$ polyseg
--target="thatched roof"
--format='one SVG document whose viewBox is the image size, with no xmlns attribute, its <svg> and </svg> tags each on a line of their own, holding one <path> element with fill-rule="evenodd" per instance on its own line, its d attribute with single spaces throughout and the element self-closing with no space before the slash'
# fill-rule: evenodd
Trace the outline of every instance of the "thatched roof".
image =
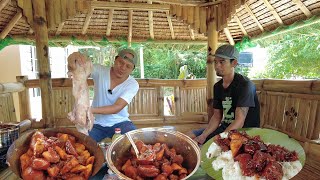
<svg viewBox="0 0 320 180">
<path fill-rule="evenodd" d="M 203 0 L 90 0 L 46 0 L 46 9 L 49 39 L 54 39 L 57 43 L 68 42 L 73 38 L 81 40 L 91 39 L 95 41 L 99 41 L 103 40 L 114 41 L 125 40 L 129 42 L 138 42 L 152 40 L 156 41 L 185 42 L 207 42 L 207 34 L 208 22 L 215 20 L 217 28 L 219 31 L 219 40 L 232 43 L 239 41 L 245 36 L 253 38 L 274 30 L 282 26 L 288 26 L 298 21 L 305 20 L 319 14 L 320 10 L 320 0 L 215 0 L 211 1 Z M 34 40 L 33 19 L 32 0 L 2 0 L 0 3 L 0 39 L 7 37 L 12 37 L 15 39 Z"/>
</svg>

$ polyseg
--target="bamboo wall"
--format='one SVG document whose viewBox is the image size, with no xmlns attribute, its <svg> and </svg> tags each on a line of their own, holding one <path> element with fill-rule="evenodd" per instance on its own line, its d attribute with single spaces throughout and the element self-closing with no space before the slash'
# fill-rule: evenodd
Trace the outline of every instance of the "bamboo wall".
<svg viewBox="0 0 320 180">
<path fill-rule="evenodd" d="M 258 89 L 260 92 L 259 96 L 261 107 L 261 126 L 282 131 L 302 142 L 310 140 L 319 139 L 320 127 L 320 93 L 319 89 L 320 85 L 319 80 L 294 81 L 274 80 L 264 80 L 262 85 L 260 81 L 255 81 Z"/>
<path fill-rule="evenodd" d="M 16 122 L 16 117 L 12 93 L 4 93 L 0 94 L 0 122 L 4 123 L 11 122 Z"/>
</svg>

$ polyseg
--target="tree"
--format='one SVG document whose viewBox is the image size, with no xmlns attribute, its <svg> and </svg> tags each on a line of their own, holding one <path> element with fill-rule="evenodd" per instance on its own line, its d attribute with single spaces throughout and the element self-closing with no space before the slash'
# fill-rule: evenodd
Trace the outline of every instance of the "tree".
<svg viewBox="0 0 320 180">
<path fill-rule="evenodd" d="M 143 45 L 144 53 L 144 62 L 145 78 L 175 79 L 177 79 L 179 74 L 179 70 L 182 65 L 187 65 L 189 73 L 193 73 L 197 78 L 204 78 L 206 74 L 206 45 L 199 45 L 171 44 L 151 44 Z M 134 77 L 139 78 L 140 76 L 140 67 L 137 67 L 133 74 Z"/>
<path fill-rule="evenodd" d="M 258 77 L 265 78 L 291 79 L 311 79 L 320 78 L 320 50 L 320 40 L 319 36 L 315 36 L 303 35 L 287 35 L 285 40 L 279 43 L 268 46 L 269 60 L 267 64 L 265 72 L 261 73 Z"/>
</svg>

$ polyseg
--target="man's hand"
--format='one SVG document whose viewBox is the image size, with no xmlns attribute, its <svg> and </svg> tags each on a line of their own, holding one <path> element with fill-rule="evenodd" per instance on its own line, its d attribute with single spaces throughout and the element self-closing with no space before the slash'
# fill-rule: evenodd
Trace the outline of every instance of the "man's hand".
<svg viewBox="0 0 320 180">
<path fill-rule="evenodd" d="M 77 63 L 81 66 L 84 66 L 86 64 L 87 58 L 87 57 L 79 52 L 75 52 L 71 54 L 70 54 L 68 58 L 68 63 L 72 65 L 76 63 Z"/>
<path fill-rule="evenodd" d="M 206 136 L 203 134 L 200 135 L 195 138 L 194 137 L 194 141 L 198 142 L 199 144 L 203 144 L 205 141 L 207 137 L 208 136 Z"/>
</svg>

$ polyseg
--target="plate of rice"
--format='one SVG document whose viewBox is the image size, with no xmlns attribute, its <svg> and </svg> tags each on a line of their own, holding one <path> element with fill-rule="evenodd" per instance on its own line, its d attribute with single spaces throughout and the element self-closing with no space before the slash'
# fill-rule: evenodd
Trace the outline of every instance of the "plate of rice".
<svg viewBox="0 0 320 180">
<path fill-rule="evenodd" d="M 244 128 L 239 130 L 235 130 L 228 132 L 221 133 L 208 141 L 201 147 L 201 167 L 207 174 L 215 179 L 234 180 L 254 180 L 259 179 L 264 180 L 273 179 L 284 180 L 291 179 L 300 172 L 305 162 L 305 153 L 303 148 L 296 140 L 281 132 L 275 130 L 260 128 Z"/>
</svg>

